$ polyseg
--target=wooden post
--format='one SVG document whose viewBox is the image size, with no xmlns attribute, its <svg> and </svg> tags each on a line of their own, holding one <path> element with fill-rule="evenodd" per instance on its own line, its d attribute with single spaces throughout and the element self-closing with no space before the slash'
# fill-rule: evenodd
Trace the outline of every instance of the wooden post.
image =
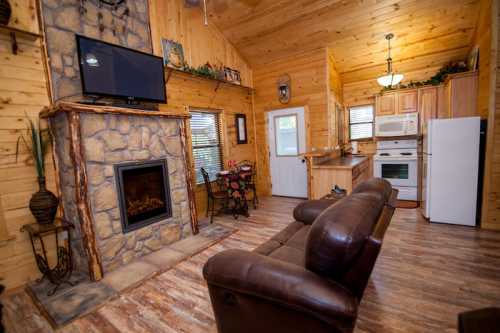
<svg viewBox="0 0 500 333">
<path fill-rule="evenodd" d="M 101 261 L 97 250 L 96 239 L 91 216 L 90 203 L 87 195 L 88 183 L 84 159 L 84 153 L 81 141 L 80 124 L 80 116 L 78 112 L 67 112 L 69 126 L 70 142 L 70 154 L 74 164 L 75 178 L 75 187 L 77 208 L 80 220 L 80 226 L 82 235 L 83 245 L 87 255 L 89 268 L 90 277 L 92 281 L 97 281 L 102 279 L 103 275 L 103 271 Z"/>
<path fill-rule="evenodd" d="M 197 212 L 195 200 L 195 195 L 193 185 L 193 179 L 192 174 L 191 161 L 187 149 L 187 130 L 186 132 L 188 118 L 184 118 L 180 123 L 180 130 L 181 148 L 183 152 L 183 156 L 185 168 L 185 173 L 187 188 L 188 196 L 188 200 L 190 208 L 191 220 L 191 226 L 193 234 L 199 234 Z"/>
</svg>

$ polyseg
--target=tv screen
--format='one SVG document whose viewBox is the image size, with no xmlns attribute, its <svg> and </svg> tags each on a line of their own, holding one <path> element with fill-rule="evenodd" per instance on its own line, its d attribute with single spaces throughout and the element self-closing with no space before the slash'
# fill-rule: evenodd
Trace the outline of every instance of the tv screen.
<svg viewBox="0 0 500 333">
<path fill-rule="evenodd" d="M 163 59 L 159 57 L 82 36 L 76 35 L 83 94 L 111 97 L 125 98 L 129 100 L 137 100 L 166 103 L 166 95 L 164 77 Z"/>
</svg>

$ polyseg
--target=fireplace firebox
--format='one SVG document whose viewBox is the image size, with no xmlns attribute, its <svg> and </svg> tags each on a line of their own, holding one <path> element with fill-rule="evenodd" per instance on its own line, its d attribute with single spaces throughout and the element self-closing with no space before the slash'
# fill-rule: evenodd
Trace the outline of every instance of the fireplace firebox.
<svg viewBox="0 0 500 333">
<path fill-rule="evenodd" d="M 132 231 L 172 216 L 169 181 L 168 180 L 168 166 L 166 160 L 153 160 L 155 161 L 137 162 L 119 164 L 114 166 L 117 186 L 118 188 L 122 227 L 124 233 Z"/>
</svg>

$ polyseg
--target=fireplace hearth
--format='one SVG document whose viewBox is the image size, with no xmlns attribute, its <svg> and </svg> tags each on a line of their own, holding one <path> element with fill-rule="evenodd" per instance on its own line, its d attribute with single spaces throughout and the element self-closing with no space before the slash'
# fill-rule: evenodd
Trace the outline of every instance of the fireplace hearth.
<svg viewBox="0 0 500 333">
<path fill-rule="evenodd" d="M 114 165 L 116 181 L 118 189 L 120 213 L 123 233 L 127 233 L 172 216 L 172 212 L 170 196 L 170 190 L 168 178 L 168 166 L 166 160 L 156 160 L 152 161 L 125 163 Z"/>
</svg>

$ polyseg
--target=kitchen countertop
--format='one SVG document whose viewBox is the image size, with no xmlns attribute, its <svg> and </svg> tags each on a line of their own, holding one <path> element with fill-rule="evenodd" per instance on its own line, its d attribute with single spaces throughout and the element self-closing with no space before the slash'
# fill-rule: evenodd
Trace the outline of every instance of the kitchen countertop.
<svg viewBox="0 0 500 333">
<path fill-rule="evenodd" d="M 312 165 L 312 168 L 320 168 L 341 169 L 351 169 L 368 160 L 368 157 L 364 156 L 347 156 L 345 157 L 340 157 L 331 159 Z"/>
</svg>

